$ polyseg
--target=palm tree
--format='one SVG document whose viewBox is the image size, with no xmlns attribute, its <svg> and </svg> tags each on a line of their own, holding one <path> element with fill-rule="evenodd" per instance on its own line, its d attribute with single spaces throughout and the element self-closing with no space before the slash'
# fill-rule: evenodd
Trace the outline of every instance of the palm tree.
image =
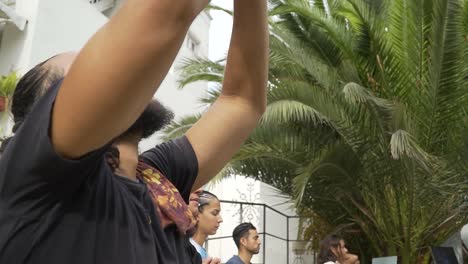
<svg viewBox="0 0 468 264">
<path fill-rule="evenodd" d="M 10 106 L 9 102 L 11 101 L 18 79 L 17 73 L 13 72 L 6 76 L 0 77 L 0 139 L 6 137 L 9 131 L 11 123 L 11 119 Z"/>
<path fill-rule="evenodd" d="M 468 215 L 462 213 L 461 207 L 463 196 L 468 190 L 467 114 L 468 106 L 468 1 L 456 0 L 343 0 L 325 1 L 293 0 L 270 0 L 271 28 L 271 46 L 268 106 L 259 126 L 222 174 L 240 173 L 269 183 L 295 198 L 299 208 L 310 210 L 321 221 L 348 234 L 356 249 L 361 250 L 363 258 L 391 255 L 400 255 L 403 263 L 428 263 L 428 246 L 439 244 L 468 221 Z M 224 61 L 189 60 L 181 69 L 181 86 L 201 79 L 219 84 L 201 102 L 211 104 L 219 94 L 219 85 L 222 81 Z M 177 123 L 173 123 L 166 131 L 168 137 L 180 136 L 198 117 L 189 117 Z M 305 233 L 314 235 L 319 227 L 313 226 Z"/>
</svg>

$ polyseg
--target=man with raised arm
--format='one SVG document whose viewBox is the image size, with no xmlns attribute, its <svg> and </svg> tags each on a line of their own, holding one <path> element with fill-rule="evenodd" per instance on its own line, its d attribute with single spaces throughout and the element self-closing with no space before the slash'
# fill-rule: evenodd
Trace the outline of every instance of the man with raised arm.
<svg viewBox="0 0 468 264">
<path fill-rule="evenodd" d="M 92 37 L 79 54 L 60 54 L 35 67 L 20 80 L 13 98 L 14 135 L 3 148 L 0 164 L 0 263 L 41 263 L 56 264 L 71 263 L 154 264 L 191 263 L 186 246 L 185 232 L 192 226 L 186 203 L 190 193 L 206 183 L 222 168 L 240 147 L 254 128 L 265 109 L 266 97 L 268 44 L 267 9 L 266 0 L 236 0 L 234 4 L 234 25 L 222 94 L 214 105 L 183 137 L 157 146 L 139 156 L 138 141 L 164 126 L 170 118 L 170 114 L 156 101 L 150 101 L 169 69 L 193 20 L 208 4 L 209 0 L 127 0 L 118 13 Z"/>
</svg>

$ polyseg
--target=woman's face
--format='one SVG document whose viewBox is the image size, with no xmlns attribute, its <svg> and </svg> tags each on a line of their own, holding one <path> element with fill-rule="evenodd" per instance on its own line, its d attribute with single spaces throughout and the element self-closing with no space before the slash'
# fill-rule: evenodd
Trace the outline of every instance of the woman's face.
<svg viewBox="0 0 468 264">
<path fill-rule="evenodd" d="M 331 249 L 332 251 L 338 259 L 343 259 L 344 257 L 348 252 L 348 251 L 345 245 L 345 241 L 344 240 L 340 240 L 340 242 L 338 246 L 336 247 L 332 247 Z"/>
<path fill-rule="evenodd" d="M 207 235 L 215 235 L 219 227 L 223 220 L 220 214 L 221 209 L 219 200 L 213 198 L 207 205 L 203 206 L 202 211 L 198 215 L 198 225 L 197 227 L 199 231 Z"/>
</svg>

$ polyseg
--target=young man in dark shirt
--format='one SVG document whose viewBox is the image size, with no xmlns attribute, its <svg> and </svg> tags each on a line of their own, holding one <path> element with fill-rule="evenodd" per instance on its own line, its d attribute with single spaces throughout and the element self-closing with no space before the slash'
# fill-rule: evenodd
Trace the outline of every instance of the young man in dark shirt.
<svg viewBox="0 0 468 264">
<path fill-rule="evenodd" d="M 207 4 L 209 0 L 152 0 L 148 1 L 128 0 L 119 11 L 100 31 L 95 34 L 75 58 L 74 54 L 59 55 L 38 66 L 21 80 L 13 99 L 13 113 L 15 117 L 14 136 L 5 147 L 0 160 L 0 263 L 131 263 L 190 263 L 184 236 L 177 225 L 166 225 L 164 216 L 171 215 L 171 210 L 154 206 L 154 199 L 162 198 L 149 190 L 138 177 L 138 165 L 145 164 L 156 170 L 156 182 L 167 178 L 176 189 L 166 189 L 172 196 L 187 201 L 191 190 L 195 190 L 209 181 L 227 162 L 242 144 L 265 110 L 268 54 L 267 7 L 265 0 L 235 0 L 234 26 L 222 94 L 209 111 L 181 138 L 159 145 L 138 157 L 138 142 L 145 135 L 138 128 L 135 133 L 126 133 L 146 108 L 153 95 L 169 69 L 193 19 Z M 110 166 L 106 156 L 113 149 L 118 152 L 118 164 Z M 153 121 L 163 124 L 164 114 Z"/>
<path fill-rule="evenodd" d="M 233 232 L 233 238 L 236 245 L 238 249 L 238 255 L 235 255 L 225 263 L 227 264 L 250 264 L 253 256 L 259 253 L 261 242 L 257 231 L 255 227 L 250 223 L 242 223 L 236 227 Z"/>
</svg>

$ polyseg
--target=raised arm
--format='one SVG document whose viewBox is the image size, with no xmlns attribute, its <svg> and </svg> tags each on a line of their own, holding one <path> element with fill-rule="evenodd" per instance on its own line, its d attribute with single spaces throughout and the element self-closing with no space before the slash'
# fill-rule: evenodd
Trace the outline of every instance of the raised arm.
<svg viewBox="0 0 468 264">
<path fill-rule="evenodd" d="M 255 127 L 266 107 L 266 91 L 268 71 L 268 38 L 267 5 L 266 0 L 234 0 L 234 21 L 232 37 L 228 56 L 222 93 L 218 100 L 214 103 L 207 113 L 187 132 L 187 136 L 193 147 L 199 163 L 199 173 L 193 188 L 195 190 L 206 183 L 219 172 L 239 149 L 250 133 Z"/>
<path fill-rule="evenodd" d="M 52 115 L 51 138 L 56 151 L 67 158 L 77 158 L 104 145 L 127 129 L 138 117 L 150 101 L 169 69 L 182 43 L 191 23 L 198 13 L 208 4 L 209 0 L 127 0 L 118 13 L 100 30 L 93 36 L 80 53 L 68 72 L 58 93 Z"/>
</svg>

